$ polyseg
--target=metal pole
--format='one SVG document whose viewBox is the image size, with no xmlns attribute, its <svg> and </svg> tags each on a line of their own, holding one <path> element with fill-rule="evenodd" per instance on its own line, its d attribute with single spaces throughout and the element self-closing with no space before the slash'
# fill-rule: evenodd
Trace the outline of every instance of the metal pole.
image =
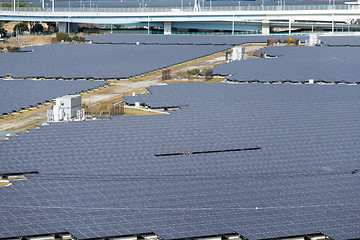
<svg viewBox="0 0 360 240">
<path fill-rule="evenodd" d="M 150 24 L 149 21 L 150 23 L 149 15 L 148 16 L 148 36 L 150 33 Z"/>
<path fill-rule="evenodd" d="M 54 12 L 55 8 L 55 2 L 54 4 L 55 0 L 52 0 L 52 12 Z"/>
<path fill-rule="evenodd" d="M 335 0 L 333 0 L 333 5 L 332 20 L 332 34 L 334 34 L 334 18 L 335 4 Z"/>
<path fill-rule="evenodd" d="M 42 9 L 46 8 L 45 7 L 44 5 L 46 4 L 44 2 L 46 1 L 42 0 Z"/>
<path fill-rule="evenodd" d="M 200 11 L 200 8 L 198 0 L 194 0 L 194 12 L 196 12 Z"/>
<path fill-rule="evenodd" d="M 291 19 L 289 19 L 289 37 L 291 34 Z"/>
<path fill-rule="evenodd" d="M 235 21 L 234 16 L 233 14 L 232 28 L 232 35 L 234 35 Z"/>
<path fill-rule="evenodd" d="M 13 6 L 13 10 L 16 11 L 16 0 L 14 0 Z"/>
</svg>

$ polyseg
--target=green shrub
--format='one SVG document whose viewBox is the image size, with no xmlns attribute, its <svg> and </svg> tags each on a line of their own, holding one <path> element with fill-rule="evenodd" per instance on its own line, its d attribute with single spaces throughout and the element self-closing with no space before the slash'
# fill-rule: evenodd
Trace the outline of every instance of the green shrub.
<svg viewBox="0 0 360 240">
<path fill-rule="evenodd" d="M 20 48 L 18 47 L 13 47 L 7 46 L 7 51 L 10 52 L 19 52 Z"/>
<path fill-rule="evenodd" d="M 79 38 L 76 34 L 75 36 L 73 36 L 72 40 L 77 42 L 78 40 L 79 42 Z"/>
<path fill-rule="evenodd" d="M 72 39 L 67 33 L 62 32 L 58 32 L 56 35 L 57 40 L 60 41 L 70 42 Z"/>
<path fill-rule="evenodd" d="M 190 75 L 197 75 L 201 72 L 200 71 L 199 69 L 190 69 L 192 70 L 188 70 L 187 73 Z"/>
</svg>

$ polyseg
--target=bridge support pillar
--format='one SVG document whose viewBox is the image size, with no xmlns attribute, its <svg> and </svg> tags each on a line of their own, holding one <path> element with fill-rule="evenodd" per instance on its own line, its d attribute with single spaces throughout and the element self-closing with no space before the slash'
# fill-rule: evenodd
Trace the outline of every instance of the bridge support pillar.
<svg viewBox="0 0 360 240">
<path fill-rule="evenodd" d="M 78 32 L 78 24 L 76 23 L 63 22 L 59 22 L 59 32 L 71 33 L 75 33 Z"/>
<path fill-rule="evenodd" d="M 270 33 L 270 21 L 268 20 L 263 20 L 262 23 L 262 34 L 265 35 L 269 35 Z"/>
<path fill-rule="evenodd" d="M 164 22 L 164 35 L 171 35 L 171 33 L 172 23 L 170 22 Z"/>
</svg>

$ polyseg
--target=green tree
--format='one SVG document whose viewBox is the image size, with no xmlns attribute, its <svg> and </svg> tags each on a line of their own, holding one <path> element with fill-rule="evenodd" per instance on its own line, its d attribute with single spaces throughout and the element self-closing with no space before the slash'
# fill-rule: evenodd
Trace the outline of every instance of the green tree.
<svg viewBox="0 0 360 240">
<path fill-rule="evenodd" d="M 18 29 L 19 32 L 29 31 L 28 24 L 24 22 L 16 24 L 13 28 L 13 30 L 15 33 Z"/>
<path fill-rule="evenodd" d="M 32 33 L 33 32 L 38 32 L 36 33 L 40 32 L 43 32 L 44 29 L 42 25 L 43 24 L 37 23 L 31 28 Z"/>
</svg>

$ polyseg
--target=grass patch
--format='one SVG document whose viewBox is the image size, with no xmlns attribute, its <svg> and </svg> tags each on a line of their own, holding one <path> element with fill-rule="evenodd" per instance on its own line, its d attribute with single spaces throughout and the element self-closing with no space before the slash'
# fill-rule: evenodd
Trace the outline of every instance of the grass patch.
<svg viewBox="0 0 360 240">
<path fill-rule="evenodd" d="M 146 111 L 136 109 L 126 108 L 124 110 L 124 115 L 127 116 L 133 116 L 150 115 L 160 115 L 161 113 Z"/>
<path fill-rule="evenodd" d="M 219 83 L 225 80 L 226 80 L 226 78 L 220 77 L 216 77 L 212 78 L 212 79 L 207 81 L 207 83 Z"/>
<path fill-rule="evenodd" d="M 5 187 L 11 185 L 11 183 L 9 181 L 5 180 L 0 180 L 0 187 Z"/>
</svg>

